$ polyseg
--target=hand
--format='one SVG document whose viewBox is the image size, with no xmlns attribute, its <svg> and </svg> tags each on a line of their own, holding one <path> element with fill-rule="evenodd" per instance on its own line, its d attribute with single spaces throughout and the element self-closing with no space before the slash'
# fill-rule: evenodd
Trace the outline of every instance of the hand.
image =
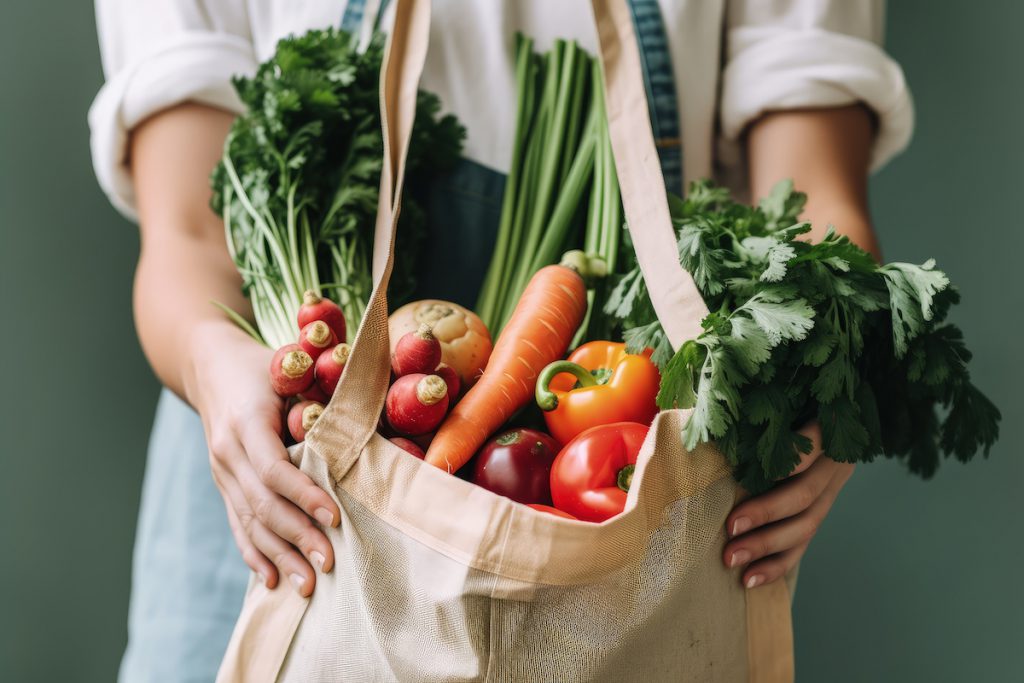
<svg viewBox="0 0 1024 683">
<path fill-rule="evenodd" d="M 317 580 L 312 566 L 329 573 L 334 563 L 333 550 L 326 536 L 312 523 L 311 516 L 324 526 L 336 526 L 341 514 L 332 498 L 290 462 L 282 440 L 284 402 L 271 389 L 268 377 L 272 351 L 260 345 L 229 323 L 218 321 L 200 325 L 191 337 L 190 354 L 192 368 L 185 388 L 189 400 L 201 415 L 207 437 L 213 477 L 224 499 L 232 533 L 246 563 L 268 588 L 274 588 L 283 574 L 301 595 L 309 597 Z"/>
<path fill-rule="evenodd" d="M 803 456 L 794 473 L 772 490 L 749 499 L 736 506 L 727 519 L 726 530 L 731 539 L 725 547 L 723 558 L 726 567 L 746 566 L 742 574 L 743 585 L 750 588 L 777 580 L 798 563 L 842 488 L 853 472 L 854 464 L 835 462 L 822 452 L 820 427 L 816 421 L 798 431 L 812 440 L 812 452 Z"/>
</svg>

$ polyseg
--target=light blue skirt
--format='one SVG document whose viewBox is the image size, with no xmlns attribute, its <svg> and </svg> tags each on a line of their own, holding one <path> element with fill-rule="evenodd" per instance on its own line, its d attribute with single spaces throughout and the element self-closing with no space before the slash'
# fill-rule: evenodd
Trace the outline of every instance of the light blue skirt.
<svg viewBox="0 0 1024 683">
<path fill-rule="evenodd" d="M 119 681 L 158 683 L 209 682 L 214 679 L 243 600 L 249 574 L 232 537 L 222 499 L 213 481 L 201 421 L 194 411 L 167 389 L 163 391 L 159 401 L 148 453 L 133 559 L 131 596 L 128 627 L 129 642 L 121 664 Z"/>
</svg>

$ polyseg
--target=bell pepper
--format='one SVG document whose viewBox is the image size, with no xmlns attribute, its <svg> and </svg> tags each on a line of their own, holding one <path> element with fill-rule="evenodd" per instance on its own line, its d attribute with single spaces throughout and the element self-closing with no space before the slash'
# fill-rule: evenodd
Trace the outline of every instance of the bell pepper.
<svg viewBox="0 0 1024 683">
<path fill-rule="evenodd" d="M 592 427 L 578 435 L 563 448 L 551 466 L 551 490 L 554 507 L 585 521 L 601 522 L 623 512 L 639 452 L 649 429 L 648 425 L 626 422 Z"/>
<path fill-rule="evenodd" d="M 618 422 L 635 422 L 649 425 L 658 411 L 656 399 L 660 383 L 660 373 L 650 359 L 651 351 L 640 354 L 628 354 L 624 344 L 605 341 L 593 341 L 580 346 L 564 361 L 557 361 L 548 365 L 539 375 L 535 392 L 538 405 L 543 410 L 549 433 L 563 444 L 590 427 Z"/>
</svg>

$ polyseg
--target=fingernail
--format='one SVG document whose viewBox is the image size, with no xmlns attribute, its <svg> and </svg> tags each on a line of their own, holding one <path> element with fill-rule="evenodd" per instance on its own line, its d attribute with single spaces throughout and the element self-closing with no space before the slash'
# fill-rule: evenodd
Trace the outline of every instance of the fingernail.
<svg viewBox="0 0 1024 683">
<path fill-rule="evenodd" d="M 759 575 L 753 575 L 747 580 L 746 584 L 746 588 L 751 589 L 759 585 L 763 582 L 763 576 Z"/>
<path fill-rule="evenodd" d="M 318 571 L 322 572 L 325 561 L 325 556 L 317 551 L 311 551 L 310 556 L 311 562 Z"/>
<path fill-rule="evenodd" d="M 326 527 L 333 527 L 334 518 L 333 514 L 326 508 L 320 507 L 315 510 L 314 516 L 320 524 Z"/>
<path fill-rule="evenodd" d="M 752 526 L 751 519 L 744 517 L 740 517 L 735 520 L 732 529 L 731 536 L 735 537 L 749 530 Z"/>
<path fill-rule="evenodd" d="M 739 565 L 747 563 L 750 559 L 750 552 L 746 550 L 738 550 L 732 554 L 729 567 L 735 567 Z"/>
<path fill-rule="evenodd" d="M 294 573 L 290 575 L 290 580 L 298 592 L 302 593 L 301 592 L 305 582 L 305 579 L 300 574 Z"/>
</svg>

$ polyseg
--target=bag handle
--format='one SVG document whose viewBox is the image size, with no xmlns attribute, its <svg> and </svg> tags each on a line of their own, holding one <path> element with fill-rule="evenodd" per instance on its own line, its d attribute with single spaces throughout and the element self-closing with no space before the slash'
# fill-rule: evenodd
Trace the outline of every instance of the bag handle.
<svg viewBox="0 0 1024 683">
<path fill-rule="evenodd" d="M 418 85 L 426 56 L 429 36 L 430 0 L 398 2 L 381 69 L 380 91 L 383 157 L 372 261 L 373 290 L 337 389 L 322 414 L 308 434 L 305 443 L 324 457 L 335 481 L 339 480 L 350 467 L 375 430 L 387 391 L 390 374 L 387 291 L 394 260 L 394 243 L 404 181 L 406 159 L 415 116 Z"/>
<path fill-rule="evenodd" d="M 708 313 L 708 309 L 691 275 L 681 267 L 666 194 L 658 190 L 665 186 L 651 124 L 640 59 L 640 53 L 627 0 L 592 0 L 592 10 L 597 30 L 605 85 L 605 102 L 611 143 L 625 216 L 639 265 L 655 311 L 674 350 L 702 332 L 701 321 Z"/>
<path fill-rule="evenodd" d="M 384 157 L 373 254 L 373 292 L 342 377 L 334 396 L 305 441 L 327 459 L 334 480 L 340 480 L 375 431 L 388 387 L 389 350 L 386 291 L 393 264 L 395 238 L 406 158 L 415 112 L 416 94 L 426 55 L 430 20 L 430 0 L 398 0 L 382 68 L 380 92 L 384 148 Z M 606 106 L 612 147 L 626 217 L 637 256 L 654 308 L 674 349 L 701 332 L 700 320 L 709 312 L 691 276 L 680 265 L 666 194 L 649 189 L 665 187 L 654 142 L 640 64 L 639 50 L 626 0 L 591 0 L 598 35 L 605 82 Z"/>
</svg>

